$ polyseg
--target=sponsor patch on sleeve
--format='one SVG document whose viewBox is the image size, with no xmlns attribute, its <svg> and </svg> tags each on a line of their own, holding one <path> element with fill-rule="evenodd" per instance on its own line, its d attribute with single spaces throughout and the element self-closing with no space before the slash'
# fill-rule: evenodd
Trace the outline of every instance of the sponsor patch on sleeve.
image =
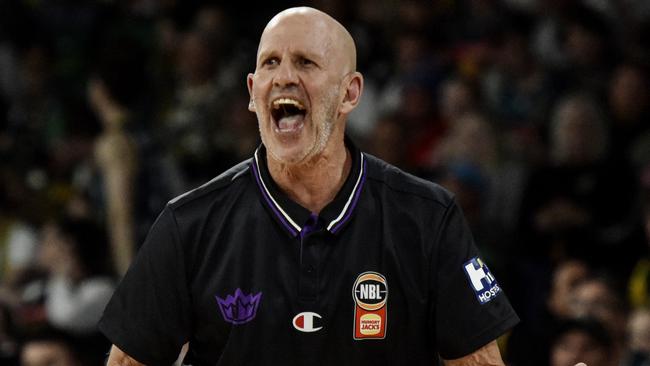
<svg viewBox="0 0 650 366">
<path fill-rule="evenodd" d="M 480 304 L 486 304 L 498 295 L 501 291 L 501 289 L 496 281 L 496 280 L 487 267 L 480 258 L 475 257 L 464 264 L 463 268 L 467 276 L 471 286 L 475 293 Z"/>
</svg>

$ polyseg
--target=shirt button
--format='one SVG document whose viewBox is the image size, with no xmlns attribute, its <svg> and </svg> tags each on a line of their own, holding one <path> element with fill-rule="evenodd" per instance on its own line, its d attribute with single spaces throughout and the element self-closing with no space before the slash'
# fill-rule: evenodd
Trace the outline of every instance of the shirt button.
<svg viewBox="0 0 650 366">
<path fill-rule="evenodd" d="M 306 267 L 306 273 L 310 274 L 314 272 L 315 269 L 314 266 L 310 265 Z"/>
</svg>

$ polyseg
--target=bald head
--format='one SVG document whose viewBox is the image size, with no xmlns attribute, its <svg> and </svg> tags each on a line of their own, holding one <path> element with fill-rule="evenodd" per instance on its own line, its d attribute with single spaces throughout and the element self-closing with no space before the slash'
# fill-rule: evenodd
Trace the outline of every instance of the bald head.
<svg viewBox="0 0 650 366">
<path fill-rule="evenodd" d="M 301 7 L 286 10 L 276 15 L 267 25 L 262 34 L 258 50 L 255 72 L 247 75 L 247 84 L 251 98 L 249 110 L 256 113 L 263 143 L 274 160 L 288 164 L 301 164 L 318 156 L 333 156 L 345 152 L 344 133 L 347 116 L 359 103 L 363 88 L 363 77 L 356 69 L 356 50 L 351 36 L 343 26 L 327 14 L 312 8 Z"/>
<path fill-rule="evenodd" d="M 269 21 L 262 34 L 258 50 L 258 58 L 267 38 L 276 34 L 277 31 L 284 26 L 294 24 L 298 26 L 308 26 L 314 37 L 314 40 L 322 44 L 320 46 L 325 48 L 330 58 L 336 62 L 340 62 L 344 74 L 351 72 L 356 71 L 356 47 L 353 38 L 344 26 L 327 14 L 319 10 L 308 7 L 298 7 L 287 9 L 277 14 Z"/>
</svg>

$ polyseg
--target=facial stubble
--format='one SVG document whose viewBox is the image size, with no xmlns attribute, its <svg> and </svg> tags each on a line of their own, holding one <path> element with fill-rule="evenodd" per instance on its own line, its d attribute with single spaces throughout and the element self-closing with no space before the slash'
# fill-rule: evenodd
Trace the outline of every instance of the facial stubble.
<svg viewBox="0 0 650 366">
<path fill-rule="evenodd" d="M 259 113 L 257 114 L 258 124 L 262 141 L 267 148 L 267 154 L 274 160 L 284 164 L 298 164 L 310 162 L 324 151 L 329 141 L 333 131 L 337 115 L 338 95 L 336 88 L 332 88 L 320 98 L 316 104 L 322 106 L 317 110 L 312 110 L 311 115 L 311 122 L 317 130 L 315 140 L 311 148 L 303 151 L 301 156 L 289 160 L 278 156 L 270 144 L 265 141 L 265 136 L 262 132 L 264 123 L 263 118 Z M 269 113 L 268 120 L 272 119 Z"/>
</svg>

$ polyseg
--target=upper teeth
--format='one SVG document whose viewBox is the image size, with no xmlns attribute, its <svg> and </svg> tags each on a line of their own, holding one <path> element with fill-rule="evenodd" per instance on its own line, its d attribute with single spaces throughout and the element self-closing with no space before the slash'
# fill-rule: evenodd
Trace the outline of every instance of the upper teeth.
<svg viewBox="0 0 650 366">
<path fill-rule="evenodd" d="M 304 109 L 304 106 L 298 101 L 294 99 L 288 98 L 279 98 L 273 102 L 273 106 L 276 110 L 277 109 L 283 104 L 290 104 L 300 109 Z"/>
</svg>

